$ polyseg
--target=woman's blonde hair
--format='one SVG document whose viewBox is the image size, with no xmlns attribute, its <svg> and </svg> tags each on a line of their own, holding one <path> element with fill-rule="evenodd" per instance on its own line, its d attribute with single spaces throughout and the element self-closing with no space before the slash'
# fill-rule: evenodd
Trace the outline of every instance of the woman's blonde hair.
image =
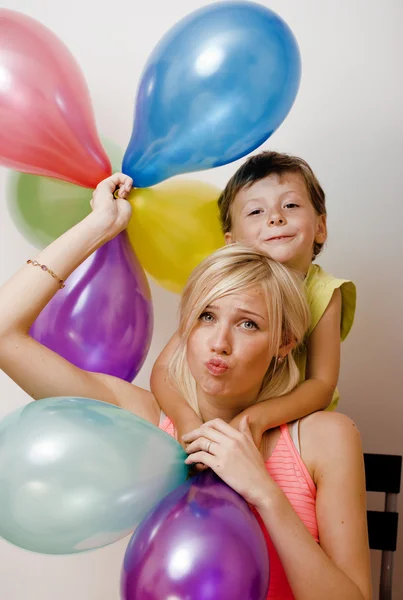
<svg viewBox="0 0 403 600">
<path fill-rule="evenodd" d="M 194 410 L 199 414 L 196 385 L 187 362 L 187 342 L 192 331 L 205 308 L 221 297 L 242 291 L 253 286 L 261 285 L 266 299 L 270 325 L 272 360 L 264 377 L 256 402 L 287 394 L 299 383 L 299 372 L 292 353 L 288 354 L 284 362 L 280 363 L 277 356 L 280 347 L 290 342 L 300 345 L 309 326 L 310 315 L 303 289 L 303 281 L 301 276 L 279 263 L 243 244 L 236 243 L 224 247 L 209 256 L 194 269 L 183 292 L 180 307 L 179 344 L 169 363 L 169 373 L 171 379 Z"/>
</svg>

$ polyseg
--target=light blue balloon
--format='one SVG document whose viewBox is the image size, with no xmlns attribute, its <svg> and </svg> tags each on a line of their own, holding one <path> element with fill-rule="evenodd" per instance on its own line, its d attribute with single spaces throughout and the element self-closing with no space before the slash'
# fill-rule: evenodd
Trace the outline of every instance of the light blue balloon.
<svg viewBox="0 0 403 600">
<path fill-rule="evenodd" d="M 133 133 L 123 160 L 122 171 L 134 178 L 135 187 L 149 187 L 177 174 L 216 167 L 233 161 L 251 152 L 269 138 L 286 117 L 294 102 L 299 86 L 301 67 L 298 45 L 290 28 L 278 15 L 266 7 L 252 2 L 240 1 L 213 3 L 191 14 L 182 20 L 165 35 L 151 54 L 142 76 L 137 97 Z"/>
<path fill-rule="evenodd" d="M 171 436 L 137 416 L 115 406 L 94 400 L 82 398 L 60 397 L 33 402 L 9 415 L 0 424 L 0 536 L 17 546 L 36 552 L 48 554 L 65 554 L 76 553 L 107 545 L 129 535 L 153 505 L 186 480 L 188 470 L 184 462 L 186 455 L 181 447 Z"/>
</svg>

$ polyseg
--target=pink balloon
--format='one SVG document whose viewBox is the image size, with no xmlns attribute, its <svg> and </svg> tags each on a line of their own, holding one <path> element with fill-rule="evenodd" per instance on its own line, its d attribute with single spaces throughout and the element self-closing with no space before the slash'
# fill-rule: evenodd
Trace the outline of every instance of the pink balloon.
<svg viewBox="0 0 403 600">
<path fill-rule="evenodd" d="M 88 89 L 82 73 L 70 51 L 48 28 L 30 17 L 14 11 L 0 9 L 0 163 L 15 170 L 58 178 L 86 187 L 93 188 L 103 179 L 111 174 L 111 165 L 98 137 Z"/>
<path fill-rule="evenodd" d="M 41 313 L 31 328 L 32 337 L 82 369 L 112 375 L 131 382 L 140 369 L 147 355 L 151 341 L 153 326 L 153 312 L 150 291 L 147 279 L 129 243 L 126 232 L 124 232 L 100 248 L 75 270 L 66 281 L 66 286 L 58 292 Z"/>
</svg>

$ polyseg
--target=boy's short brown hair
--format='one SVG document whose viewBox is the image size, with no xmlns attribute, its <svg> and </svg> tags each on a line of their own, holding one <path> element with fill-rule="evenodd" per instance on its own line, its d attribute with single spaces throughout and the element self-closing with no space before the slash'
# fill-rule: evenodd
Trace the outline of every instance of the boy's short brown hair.
<svg viewBox="0 0 403 600">
<path fill-rule="evenodd" d="M 252 184 L 273 174 L 280 176 L 290 173 L 298 173 L 303 177 L 313 206 L 318 215 L 326 215 L 325 194 L 318 180 L 307 162 L 301 158 L 281 153 L 267 151 L 252 156 L 238 169 L 228 182 L 225 188 L 218 199 L 218 203 L 221 225 L 224 233 L 230 232 L 232 228 L 231 211 L 231 207 L 238 192 L 243 188 L 251 186 Z M 323 244 L 315 242 L 313 250 L 313 259 L 321 252 Z"/>
</svg>

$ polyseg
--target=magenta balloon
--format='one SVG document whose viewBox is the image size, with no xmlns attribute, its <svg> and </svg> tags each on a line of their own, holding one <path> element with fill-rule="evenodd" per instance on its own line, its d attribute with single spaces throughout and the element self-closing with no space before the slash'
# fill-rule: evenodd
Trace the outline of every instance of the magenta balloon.
<svg viewBox="0 0 403 600">
<path fill-rule="evenodd" d="M 133 534 L 125 555 L 121 585 L 121 600 L 158 600 L 171 598 L 177 600 L 266 600 L 269 581 L 269 567 L 268 552 L 263 533 L 255 517 L 244 500 L 213 473 L 208 471 L 190 480 L 172 492 L 157 504 Z"/>
<path fill-rule="evenodd" d="M 150 291 L 146 277 L 129 243 L 126 232 L 124 232 L 100 248 L 81 265 L 66 281 L 66 287 L 58 292 L 41 313 L 33 325 L 30 332 L 34 339 L 51 349 L 82 369 L 110 374 L 131 382 L 140 369 L 147 355 L 152 335 L 153 323 L 153 315 Z"/>
</svg>

